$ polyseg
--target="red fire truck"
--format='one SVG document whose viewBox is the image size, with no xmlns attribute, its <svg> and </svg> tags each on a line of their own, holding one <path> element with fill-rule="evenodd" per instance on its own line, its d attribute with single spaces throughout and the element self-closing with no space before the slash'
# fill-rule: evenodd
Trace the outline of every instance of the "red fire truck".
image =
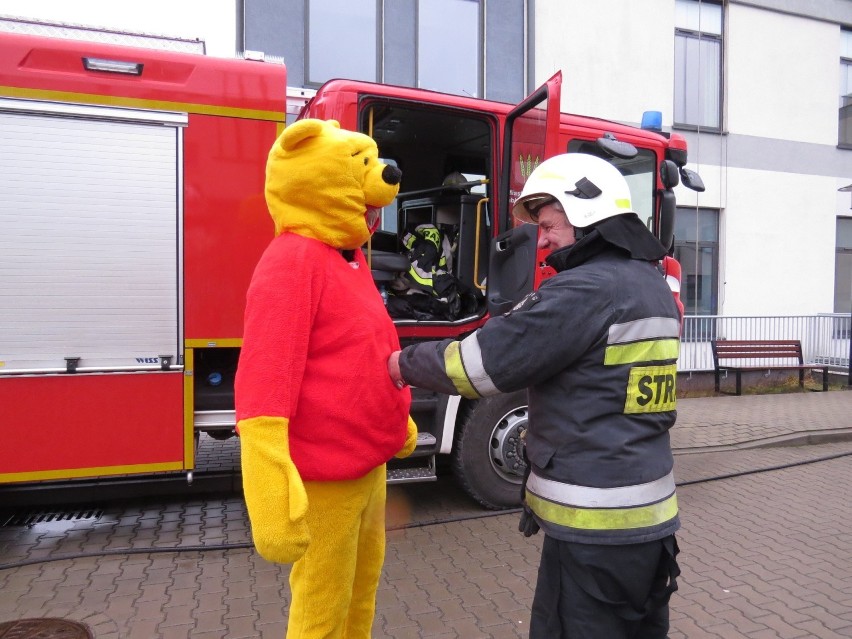
<svg viewBox="0 0 852 639">
<path fill-rule="evenodd" d="M 0 483 L 26 483 L 193 470 L 199 432 L 222 439 L 234 436 L 233 380 L 239 354 L 245 293 L 253 268 L 274 231 L 262 197 L 266 154 L 285 121 L 287 91 L 284 65 L 0 33 L 0 203 Z M 671 245 L 677 180 L 700 189 L 700 178 L 686 168 L 686 143 L 681 137 L 559 112 L 561 75 L 556 75 L 519 105 L 363 82 L 332 80 L 317 90 L 298 116 L 338 120 L 344 128 L 366 132 L 377 141 L 383 159 L 402 168 L 402 188 L 395 204 L 383 210 L 382 226 L 366 248 L 376 283 L 383 293 L 410 267 L 402 239 L 417 225 L 432 224 L 451 240 L 451 274 L 466 293 L 465 303 L 451 319 L 420 314 L 394 318 L 402 342 L 463 335 L 482 325 L 490 314 L 501 313 L 549 275 L 536 248 L 536 226 L 516 225 L 508 212 L 531 169 L 546 157 L 562 152 L 588 152 L 607 158 L 629 179 L 636 208 L 665 244 Z M 389 471 L 389 481 L 433 480 L 443 458 L 468 492 L 483 505 L 495 508 L 516 505 L 523 468 L 519 440 L 528 420 L 524 392 L 474 402 L 415 389 L 412 410 L 421 432 L 415 456 Z M 464 175 L 464 185 L 444 185 L 449 173 Z"/>
</svg>

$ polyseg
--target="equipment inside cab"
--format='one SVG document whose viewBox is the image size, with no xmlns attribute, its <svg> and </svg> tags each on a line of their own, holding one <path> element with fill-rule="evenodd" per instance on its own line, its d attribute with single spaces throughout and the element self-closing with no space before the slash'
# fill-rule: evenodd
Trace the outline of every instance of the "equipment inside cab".
<svg viewBox="0 0 852 639">
<path fill-rule="evenodd" d="M 380 228 L 365 249 L 374 279 L 388 306 L 389 313 L 400 324 L 427 322 L 464 322 L 485 315 L 484 296 L 491 228 L 489 208 L 495 128 L 488 118 L 459 111 L 420 108 L 407 103 L 393 104 L 383 103 L 364 109 L 361 128 L 377 141 L 382 159 L 402 169 L 402 186 L 395 204 L 383 209 Z"/>
</svg>

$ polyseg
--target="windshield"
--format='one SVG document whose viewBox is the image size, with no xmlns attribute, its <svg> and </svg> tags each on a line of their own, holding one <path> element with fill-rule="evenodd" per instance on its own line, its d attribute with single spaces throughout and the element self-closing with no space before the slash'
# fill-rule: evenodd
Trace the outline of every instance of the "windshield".
<svg viewBox="0 0 852 639">
<path fill-rule="evenodd" d="M 655 180 L 657 161 L 654 152 L 648 149 L 638 149 L 638 155 L 630 159 L 613 158 L 609 157 L 604 158 L 616 166 L 625 178 L 630 189 L 633 209 L 649 229 L 653 229 Z M 572 140 L 568 145 L 568 152 L 589 152 L 591 145 L 588 141 L 580 140 Z"/>
</svg>

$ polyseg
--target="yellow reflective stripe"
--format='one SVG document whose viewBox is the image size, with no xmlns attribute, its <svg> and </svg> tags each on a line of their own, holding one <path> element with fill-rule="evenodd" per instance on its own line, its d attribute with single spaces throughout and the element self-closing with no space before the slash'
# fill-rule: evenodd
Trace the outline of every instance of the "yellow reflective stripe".
<svg viewBox="0 0 852 639">
<path fill-rule="evenodd" d="M 432 287 L 431 286 L 432 279 L 431 275 L 427 276 L 422 276 L 416 268 L 412 267 L 408 272 L 411 277 L 418 283 L 424 286 Z"/>
<path fill-rule="evenodd" d="M 467 378 L 479 396 L 484 397 L 495 395 L 500 393 L 485 369 L 482 359 L 482 355 L 478 339 L 478 332 L 475 332 L 460 342 L 459 347 L 462 361 Z"/>
<path fill-rule="evenodd" d="M 664 366 L 633 367 L 630 371 L 627 388 L 624 412 L 626 414 L 634 414 L 671 411 L 676 409 L 676 366 L 673 364 Z"/>
<path fill-rule="evenodd" d="M 675 339 L 642 341 L 629 344 L 622 344 L 606 346 L 604 365 L 617 365 L 651 361 L 676 360 L 679 354 L 679 340 Z"/>
<path fill-rule="evenodd" d="M 617 198 L 615 202 L 616 207 L 620 209 L 624 209 L 628 210 L 632 208 L 630 199 L 622 198 Z"/>
<path fill-rule="evenodd" d="M 480 396 L 472 384 L 465 371 L 461 356 L 459 342 L 454 341 L 449 344 L 444 353 L 445 369 L 447 375 L 454 385 L 461 396 L 468 398 L 479 398 Z"/>
<path fill-rule="evenodd" d="M 679 513 L 675 494 L 660 502 L 644 506 L 628 508 L 593 509 L 567 506 L 547 501 L 527 492 L 526 501 L 535 514 L 547 522 L 566 527 L 585 530 L 628 530 L 656 526 L 671 520 Z"/>
<path fill-rule="evenodd" d="M 630 508 L 658 502 L 667 498 L 675 492 L 675 479 L 672 471 L 657 480 L 635 485 L 603 488 L 570 484 L 541 477 L 533 470 L 529 476 L 526 486 L 527 493 L 531 493 L 542 499 L 579 508 Z"/>
</svg>

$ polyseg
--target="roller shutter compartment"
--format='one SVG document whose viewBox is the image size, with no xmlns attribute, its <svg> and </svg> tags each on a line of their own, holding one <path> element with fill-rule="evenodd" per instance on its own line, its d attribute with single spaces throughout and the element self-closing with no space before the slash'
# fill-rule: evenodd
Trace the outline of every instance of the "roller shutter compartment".
<svg viewBox="0 0 852 639">
<path fill-rule="evenodd" d="M 66 358 L 79 358 L 80 371 L 157 368 L 160 355 L 178 356 L 181 340 L 181 139 L 186 116 L 129 110 L 4 100 L 0 102 L 0 374 L 19 372 L 52 372 L 67 369 Z"/>
</svg>

